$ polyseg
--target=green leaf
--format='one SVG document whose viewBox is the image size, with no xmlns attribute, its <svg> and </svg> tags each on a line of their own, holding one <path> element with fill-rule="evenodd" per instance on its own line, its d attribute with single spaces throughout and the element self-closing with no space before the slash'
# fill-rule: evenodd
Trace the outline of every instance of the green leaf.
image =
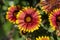
<svg viewBox="0 0 60 40">
<path fill-rule="evenodd" d="M 4 23 L 5 20 L 4 15 L 6 13 L 1 13 L 0 15 L 0 19 L 1 23 Z"/>
<path fill-rule="evenodd" d="M 10 5 L 8 3 L 8 0 L 3 0 L 3 2 L 6 6 Z"/>
<path fill-rule="evenodd" d="M 60 40 L 60 37 L 57 37 L 58 40 Z"/>
<path fill-rule="evenodd" d="M 47 27 L 46 27 L 42 24 L 40 25 L 46 30 L 48 30 Z"/>
<path fill-rule="evenodd" d="M 54 32 L 55 30 L 54 31 L 51 27 L 47 30 L 50 32 Z"/>
<path fill-rule="evenodd" d="M 14 1 L 7 1 L 9 2 L 9 6 L 14 5 Z"/>
<path fill-rule="evenodd" d="M 55 40 L 54 39 L 51 35 L 51 38 L 50 36 L 51 40 Z"/>
<path fill-rule="evenodd" d="M 14 5 L 14 1 L 12 0 L 13 1 L 7 0 L 3 0 L 4 4 L 7 6 L 9 6 Z"/>
<path fill-rule="evenodd" d="M 3 7 L 2 5 L 2 9 L 6 11 L 8 8 L 8 7 L 4 5 Z"/>
<path fill-rule="evenodd" d="M 15 40 L 25 40 L 23 37 L 19 38 L 20 37 L 13 39 Z"/>
<path fill-rule="evenodd" d="M 22 35 L 19 35 L 19 31 L 15 28 L 13 35 L 14 40 L 24 40 L 26 39 L 22 36 L 23 37 L 18 37 Z"/>
<path fill-rule="evenodd" d="M 9 35 L 7 34 L 11 31 L 12 25 L 10 22 L 5 22 L 7 23 L 3 24 L 3 30 L 4 30 L 6 35 Z"/>
<path fill-rule="evenodd" d="M 29 6 L 29 3 L 26 1 L 22 1 L 21 4 L 23 6 Z"/>
<path fill-rule="evenodd" d="M 14 0 L 14 4 L 18 4 L 19 2 L 19 0 Z"/>
</svg>

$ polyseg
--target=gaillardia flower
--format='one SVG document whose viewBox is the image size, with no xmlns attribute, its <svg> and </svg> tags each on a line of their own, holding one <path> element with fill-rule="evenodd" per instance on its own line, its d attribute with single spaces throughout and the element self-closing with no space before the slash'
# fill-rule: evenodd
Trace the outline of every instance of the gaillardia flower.
<svg viewBox="0 0 60 40">
<path fill-rule="evenodd" d="M 40 37 L 40 35 L 37 39 L 36 37 L 36 40 L 50 40 L 49 36 L 44 36 Z"/>
<path fill-rule="evenodd" d="M 42 10 L 46 12 L 46 13 L 50 13 L 52 11 L 56 8 L 60 8 L 60 1 L 58 0 L 45 0 L 43 1 L 41 0 L 40 5 Z"/>
<path fill-rule="evenodd" d="M 15 23 L 16 21 L 16 15 L 20 8 L 19 6 L 11 6 L 10 8 L 9 6 L 6 16 L 6 20 L 7 18 L 10 22 Z"/>
<path fill-rule="evenodd" d="M 39 11 L 34 8 L 30 7 L 25 7 L 25 8 L 19 11 L 17 15 L 17 18 L 16 23 L 18 24 L 18 28 L 22 31 L 29 32 L 33 32 L 33 31 L 38 29 L 40 26 L 39 26 L 41 22 L 41 16 Z"/>
<path fill-rule="evenodd" d="M 54 11 L 53 9 L 53 13 L 52 11 L 50 15 L 49 14 L 49 19 L 51 27 L 55 30 L 56 29 L 60 29 L 60 9 L 55 9 Z"/>
</svg>

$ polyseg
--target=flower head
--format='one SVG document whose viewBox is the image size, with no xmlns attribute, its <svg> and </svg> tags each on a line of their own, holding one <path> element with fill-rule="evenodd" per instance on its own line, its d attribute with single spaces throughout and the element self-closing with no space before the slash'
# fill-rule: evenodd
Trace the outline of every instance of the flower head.
<svg viewBox="0 0 60 40">
<path fill-rule="evenodd" d="M 54 29 L 60 29 L 59 27 L 60 25 L 60 9 L 56 9 L 52 12 L 51 13 L 49 16 L 49 19 L 51 27 Z"/>
<path fill-rule="evenodd" d="M 7 18 L 10 22 L 15 23 L 16 21 L 16 15 L 20 8 L 19 6 L 11 6 L 10 8 L 9 6 L 6 16 L 6 20 Z"/>
<path fill-rule="evenodd" d="M 25 8 L 19 11 L 17 15 L 17 18 L 16 23 L 18 24 L 18 28 L 22 31 L 30 32 L 34 32 L 33 31 L 38 29 L 41 22 L 41 16 L 39 11 L 34 8 L 30 7 L 25 7 Z"/>
<path fill-rule="evenodd" d="M 43 37 L 38 36 L 40 37 L 36 38 L 36 40 L 49 40 L 51 39 L 47 36 L 41 36 Z"/>
<path fill-rule="evenodd" d="M 41 0 L 40 5 L 43 7 L 41 9 L 47 13 L 49 13 L 55 9 L 56 8 L 60 8 L 60 1 L 58 0 L 45 0 L 43 1 Z"/>
</svg>

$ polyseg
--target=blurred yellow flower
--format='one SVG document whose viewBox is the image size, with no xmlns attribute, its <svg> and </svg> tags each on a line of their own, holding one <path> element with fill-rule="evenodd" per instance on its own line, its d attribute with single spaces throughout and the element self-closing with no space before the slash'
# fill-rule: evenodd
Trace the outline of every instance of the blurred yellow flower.
<svg viewBox="0 0 60 40">
<path fill-rule="evenodd" d="M 49 36 L 44 36 L 40 37 L 40 35 L 37 39 L 36 37 L 36 40 L 50 40 Z"/>
</svg>

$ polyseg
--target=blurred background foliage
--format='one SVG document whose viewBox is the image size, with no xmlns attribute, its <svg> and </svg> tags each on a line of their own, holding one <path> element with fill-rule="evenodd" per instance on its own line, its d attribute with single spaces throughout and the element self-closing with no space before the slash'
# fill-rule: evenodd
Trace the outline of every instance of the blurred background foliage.
<svg viewBox="0 0 60 40">
<path fill-rule="evenodd" d="M 8 20 L 6 20 L 5 16 L 6 16 L 6 12 L 7 12 L 8 7 L 10 7 L 11 5 L 19 5 L 23 7 L 25 6 L 32 6 L 32 7 L 36 7 L 36 4 L 38 4 L 40 2 L 40 0 L 0 0 L 0 40 L 25 40 L 26 39 L 26 37 L 30 37 L 30 34 L 32 35 L 32 40 L 34 39 L 35 40 L 34 37 L 40 36 L 39 35 L 41 35 L 41 36 L 43 35 L 46 34 L 46 35 L 49 35 L 49 36 L 52 35 L 51 38 L 52 40 L 57 40 L 57 39 L 60 40 L 60 37 L 58 37 L 54 34 L 54 32 L 53 33 L 51 29 L 50 30 L 48 30 L 49 32 L 46 32 L 47 30 L 45 30 L 46 28 L 42 28 L 43 27 L 43 24 L 42 27 L 40 28 L 41 29 L 40 31 L 39 30 L 37 32 L 36 31 L 32 33 L 28 33 L 28 35 L 27 36 L 25 36 L 19 33 L 19 30 L 17 29 L 17 27 L 16 27 L 17 26 L 9 22 Z M 45 16 L 41 18 L 44 20 L 44 17 L 46 17 L 47 18 L 47 15 L 42 13 L 42 16 Z M 49 22 L 48 22 L 47 25 L 45 25 L 47 27 L 47 26 L 50 26 L 48 25 Z M 40 8 L 39 7 L 37 7 L 40 10 Z M 44 30 L 43 33 L 42 30 Z M 53 37 L 55 38 L 53 39 Z M 41 32 L 42 32 L 42 35 Z M 47 21 L 47 19 L 46 20 Z M 41 12 L 42 12 L 42 11 Z M 41 28 L 42 28 L 42 29 Z M 45 33 L 46 32 L 46 33 Z M 51 32 L 51 33 L 50 32 Z M 34 35 L 35 34 L 35 35 Z M 57 37 L 57 38 L 56 37 Z"/>
</svg>

